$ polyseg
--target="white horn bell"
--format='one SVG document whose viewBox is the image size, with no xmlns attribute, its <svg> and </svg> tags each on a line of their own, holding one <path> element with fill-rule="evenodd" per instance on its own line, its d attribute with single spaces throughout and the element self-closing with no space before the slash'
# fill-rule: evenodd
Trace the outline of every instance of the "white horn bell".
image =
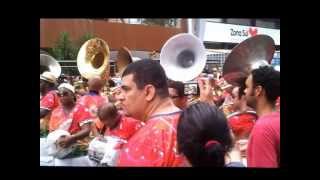
<svg viewBox="0 0 320 180">
<path fill-rule="evenodd" d="M 195 36 L 191 34 L 185 33 L 180 33 L 170 38 L 164 45 L 161 50 L 160 57 L 160 63 L 164 69 L 166 74 L 168 78 L 172 80 L 184 82 L 192 80 L 198 76 L 203 70 L 206 64 L 206 53 L 205 48 L 201 40 Z"/>
</svg>

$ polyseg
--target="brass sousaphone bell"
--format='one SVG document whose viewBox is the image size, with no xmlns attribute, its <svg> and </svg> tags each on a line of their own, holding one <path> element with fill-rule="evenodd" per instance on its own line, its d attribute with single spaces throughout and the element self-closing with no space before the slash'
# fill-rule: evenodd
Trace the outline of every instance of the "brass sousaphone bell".
<svg viewBox="0 0 320 180">
<path fill-rule="evenodd" d="M 84 78 L 89 79 L 93 77 L 98 76 L 102 78 L 103 80 L 107 80 L 109 77 L 109 61 L 110 53 L 108 45 L 103 39 L 98 38 L 94 38 L 85 42 L 81 47 L 78 54 L 77 59 L 77 63 L 78 69 L 80 73 Z"/>
<path fill-rule="evenodd" d="M 129 64 L 133 62 L 133 59 L 129 49 L 126 47 L 121 47 L 118 51 L 116 63 L 116 76 L 119 77 L 123 74 L 122 73 L 127 66 Z"/>
<path fill-rule="evenodd" d="M 248 77 L 252 70 L 259 68 L 259 66 L 269 65 L 273 57 L 275 50 L 275 45 L 274 41 L 270 36 L 264 35 L 257 35 L 252 37 L 245 40 L 233 48 L 231 52 L 227 57 L 223 66 L 223 77 L 228 83 L 232 85 L 239 86 L 244 79 Z"/>
</svg>

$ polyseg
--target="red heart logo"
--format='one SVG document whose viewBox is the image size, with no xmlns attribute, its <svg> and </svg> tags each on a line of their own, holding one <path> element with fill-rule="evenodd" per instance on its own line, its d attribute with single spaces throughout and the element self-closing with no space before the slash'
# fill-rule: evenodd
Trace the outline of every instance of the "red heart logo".
<svg viewBox="0 0 320 180">
<path fill-rule="evenodd" d="M 253 36 L 257 35 L 258 31 L 258 29 L 256 28 L 251 27 L 250 29 L 249 27 L 249 32 L 251 36 Z"/>
</svg>

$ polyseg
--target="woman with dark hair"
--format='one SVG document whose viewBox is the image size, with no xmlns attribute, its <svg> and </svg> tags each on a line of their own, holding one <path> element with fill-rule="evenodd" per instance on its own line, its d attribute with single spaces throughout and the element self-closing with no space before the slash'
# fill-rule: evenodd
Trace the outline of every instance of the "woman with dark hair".
<svg viewBox="0 0 320 180">
<path fill-rule="evenodd" d="M 182 112 L 178 125 L 177 131 L 178 148 L 179 152 L 184 154 L 187 158 L 189 162 L 192 166 L 204 166 L 225 167 L 225 157 L 227 153 L 231 150 L 232 146 L 232 139 L 229 127 L 226 118 L 222 112 L 216 107 L 203 102 L 199 102 L 188 107 Z"/>
</svg>

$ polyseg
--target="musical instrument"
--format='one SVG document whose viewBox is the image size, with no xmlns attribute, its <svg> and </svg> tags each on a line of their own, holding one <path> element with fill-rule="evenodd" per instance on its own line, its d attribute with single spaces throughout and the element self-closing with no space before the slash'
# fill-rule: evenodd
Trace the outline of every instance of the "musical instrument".
<svg viewBox="0 0 320 180">
<path fill-rule="evenodd" d="M 40 79 L 44 78 L 45 76 L 46 78 L 50 77 L 50 79 L 56 79 L 60 76 L 61 72 L 61 67 L 57 60 L 44 51 L 40 49 Z M 51 112 L 44 117 L 40 119 L 40 136 L 46 136 L 48 133 L 48 126 L 51 114 Z M 56 84 L 56 80 L 55 80 L 51 82 Z M 40 92 L 40 101 L 42 97 L 42 96 Z M 49 80 L 48 78 L 47 81 Z"/>
<path fill-rule="evenodd" d="M 58 78 L 60 76 L 61 72 L 61 67 L 57 60 L 51 56 L 47 54 L 41 54 L 42 51 L 40 51 L 40 74 L 41 74 L 46 71 L 48 71 L 52 72 L 55 77 Z"/>
<path fill-rule="evenodd" d="M 58 141 L 60 137 L 65 136 L 70 136 L 70 134 L 68 131 L 60 129 L 58 129 L 49 133 L 46 139 L 46 144 L 48 151 L 48 155 L 51 156 L 55 157 L 59 159 L 62 159 L 69 155 L 74 157 L 86 155 L 87 153 L 88 148 L 90 141 L 94 138 L 92 137 L 86 137 L 80 140 L 66 148 L 62 148 L 58 143 L 57 145 L 57 139 Z"/>
<path fill-rule="evenodd" d="M 192 80 L 198 76 L 203 70 L 206 64 L 206 55 L 205 48 L 202 41 L 195 36 L 191 34 L 185 33 L 180 33 L 170 38 L 164 45 L 161 50 L 160 57 L 160 63 L 164 69 L 166 74 L 169 79 L 176 81 L 186 82 Z"/>
<path fill-rule="evenodd" d="M 237 140 L 238 139 L 248 138 L 251 131 L 253 127 L 255 122 L 258 118 L 258 116 L 255 111 L 248 111 L 250 110 L 243 112 L 235 112 L 227 116 L 227 119 L 231 129 L 233 132 Z"/>
<path fill-rule="evenodd" d="M 103 39 L 98 38 L 94 38 L 85 42 L 81 47 L 78 53 L 77 60 L 77 66 L 80 73 L 84 78 L 89 79 L 95 76 L 99 76 L 102 80 L 107 80 L 109 76 L 109 68 L 110 70 L 109 61 L 110 53 L 108 45 Z"/>
<path fill-rule="evenodd" d="M 58 145 L 57 142 L 58 139 L 63 136 L 68 136 L 71 134 L 67 131 L 63 130 L 56 130 L 48 134 L 47 139 L 47 143 L 46 141 L 48 148 L 48 155 L 53 156 L 57 158 L 61 159 L 65 157 L 71 153 L 75 148 L 75 147 L 76 146 L 72 145 L 67 148 L 63 148 Z"/>
<path fill-rule="evenodd" d="M 119 144 L 124 143 L 126 143 L 126 141 L 114 136 L 104 136 L 102 137 L 100 136 L 95 138 L 90 142 L 88 150 L 88 156 L 90 160 L 94 161 L 99 164 L 106 164 L 107 166 L 111 166 L 115 165 L 115 158 L 118 152 L 116 148 Z"/>
<path fill-rule="evenodd" d="M 232 85 L 239 86 L 243 80 L 247 78 L 253 69 L 259 68 L 259 66 L 269 65 L 273 57 L 275 50 L 275 45 L 274 41 L 270 36 L 264 35 L 257 35 L 243 41 L 232 49 L 231 53 L 227 57 L 223 66 L 223 77 L 228 83 Z"/>
<path fill-rule="evenodd" d="M 129 49 L 127 47 L 123 47 L 121 48 L 120 48 L 117 55 L 116 66 L 116 75 L 117 77 L 121 77 L 122 73 L 127 66 L 129 64 L 133 62 L 133 58 L 131 54 Z"/>
</svg>

